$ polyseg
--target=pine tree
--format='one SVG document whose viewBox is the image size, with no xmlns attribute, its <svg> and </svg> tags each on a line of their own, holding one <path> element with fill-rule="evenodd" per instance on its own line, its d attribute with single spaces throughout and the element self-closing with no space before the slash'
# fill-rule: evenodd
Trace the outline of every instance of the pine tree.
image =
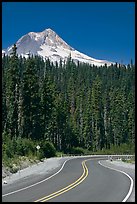
<svg viewBox="0 0 137 204">
<path fill-rule="evenodd" d="M 93 150 L 93 139 L 92 124 L 92 115 L 91 100 L 91 92 L 89 89 L 87 101 L 85 107 L 86 111 L 85 109 L 84 122 L 84 127 L 83 134 L 84 140 L 85 142 L 84 141 L 85 145 L 84 143 L 85 148 L 92 150 Z"/>
<path fill-rule="evenodd" d="M 41 108 L 40 103 L 39 86 L 39 82 L 38 77 L 36 73 L 37 68 L 35 63 L 35 59 L 31 58 L 29 58 L 26 62 L 26 67 L 23 74 L 23 78 L 22 87 L 23 85 L 22 92 L 22 97 L 23 103 L 22 101 L 23 120 L 23 137 L 25 137 L 35 139 L 39 139 L 42 137 L 41 132 L 41 124 L 40 126 L 41 120 Z"/>
<path fill-rule="evenodd" d="M 98 75 L 93 82 L 92 91 L 92 123 L 93 136 L 94 140 L 93 145 L 95 150 L 98 150 L 103 148 L 105 143 L 104 139 L 104 129 L 103 112 L 102 96 L 101 91 L 101 81 Z"/>
<path fill-rule="evenodd" d="M 19 91 L 19 71 L 18 62 L 18 58 L 16 54 L 16 50 L 17 50 L 16 44 L 13 45 L 11 56 L 9 60 L 9 64 L 7 72 L 6 87 L 6 98 L 7 116 L 7 124 L 8 132 L 11 138 L 19 136 L 18 135 L 18 109 Z"/>
<path fill-rule="evenodd" d="M 52 141 L 52 137 L 51 132 L 50 134 L 52 128 L 51 121 L 53 111 L 54 107 L 54 102 L 55 98 L 54 97 L 55 92 L 54 88 L 55 89 L 53 84 L 51 84 L 51 82 L 50 77 L 49 79 L 47 75 L 45 75 L 42 80 L 41 95 L 41 108 L 42 118 L 42 122 L 43 134 L 44 138 L 49 140 Z"/>
</svg>

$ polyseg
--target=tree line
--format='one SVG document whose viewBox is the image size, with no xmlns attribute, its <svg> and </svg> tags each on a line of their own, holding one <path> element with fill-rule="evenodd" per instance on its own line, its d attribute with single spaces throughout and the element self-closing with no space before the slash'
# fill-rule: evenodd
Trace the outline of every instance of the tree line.
<svg viewBox="0 0 137 204">
<path fill-rule="evenodd" d="M 3 155 L 11 157 L 15 154 L 21 155 L 25 155 L 29 153 L 33 153 L 35 148 L 34 145 L 39 144 L 43 147 L 43 158 L 46 151 L 45 146 L 51 145 L 56 151 L 60 151 L 64 153 L 72 153 L 77 148 L 82 148 L 90 151 L 95 152 L 114 147 L 119 147 L 122 145 L 127 145 L 126 151 L 130 153 L 134 153 L 135 137 L 135 65 L 131 64 L 127 65 L 111 64 L 111 66 L 104 65 L 99 67 L 83 63 L 74 63 L 70 56 L 66 62 L 61 61 L 54 63 L 47 59 L 43 60 L 40 56 L 29 56 L 27 59 L 21 56 L 17 56 L 16 45 L 14 45 L 11 56 L 3 56 L 2 61 L 2 145 Z"/>
</svg>

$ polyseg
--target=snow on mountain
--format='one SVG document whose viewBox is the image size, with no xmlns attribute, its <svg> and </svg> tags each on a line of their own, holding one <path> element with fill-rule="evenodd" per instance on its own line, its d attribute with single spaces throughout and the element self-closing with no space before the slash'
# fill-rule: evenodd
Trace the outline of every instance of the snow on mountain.
<svg viewBox="0 0 137 204">
<path fill-rule="evenodd" d="M 23 36 L 16 42 L 17 50 L 17 54 L 25 57 L 28 57 L 28 53 L 35 55 L 39 55 L 43 57 L 43 59 L 47 59 L 48 57 L 51 61 L 55 62 L 55 61 L 59 62 L 61 58 L 63 61 L 66 60 L 70 55 L 73 60 L 73 61 L 77 63 L 78 61 L 80 62 L 89 63 L 89 64 L 98 66 L 106 64 L 109 66 L 110 64 L 114 62 L 110 62 L 106 60 L 99 60 L 88 56 L 78 51 L 70 46 L 62 39 L 52 30 L 49 28 L 41 32 L 30 32 L 27 34 Z M 5 54 L 10 54 L 12 50 L 12 45 L 5 50 Z"/>
<path fill-rule="evenodd" d="M 6 50 L 2 50 L 2 55 L 4 55 L 5 51 Z"/>
</svg>

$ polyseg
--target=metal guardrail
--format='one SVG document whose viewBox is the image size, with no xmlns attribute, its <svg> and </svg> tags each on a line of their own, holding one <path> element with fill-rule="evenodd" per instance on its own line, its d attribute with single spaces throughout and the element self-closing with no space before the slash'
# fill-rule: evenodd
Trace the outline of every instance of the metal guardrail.
<svg viewBox="0 0 137 204">
<path fill-rule="evenodd" d="M 135 160 L 135 155 L 127 155 L 129 154 L 123 155 L 103 155 L 105 154 L 99 155 L 85 155 L 75 154 L 71 154 L 63 155 L 62 153 L 61 157 L 104 157 L 109 160 L 119 159 L 119 160 L 123 158 L 124 159 L 128 160 L 131 159 Z"/>
<path fill-rule="evenodd" d="M 133 159 L 135 160 L 135 155 L 109 155 L 108 158 L 109 160 L 120 159 L 118 160 L 123 159 L 130 160 L 130 159 L 134 160 Z"/>
</svg>

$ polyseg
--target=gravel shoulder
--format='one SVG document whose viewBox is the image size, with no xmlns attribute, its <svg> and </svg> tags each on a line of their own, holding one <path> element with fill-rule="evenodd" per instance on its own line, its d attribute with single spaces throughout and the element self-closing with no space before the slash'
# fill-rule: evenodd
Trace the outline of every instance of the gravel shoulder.
<svg viewBox="0 0 137 204">
<path fill-rule="evenodd" d="M 27 178 L 32 176 L 30 175 L 36 175 L 34 176 L 41 175 L 41 176 L 47 174 L 51 171 L 62 165 L 64 161 L 68 159 L 68 157 L 57 157 L 53 158 L 50 158 L 46 159 L 42 162 L 40 162 L 36 164 L 31 165 L 25 168 L 20 170 L 16 173 L 10 174 L 2 179 L 2 186 L 9 185 L 15 182 L 20 180 L 21 179 L 25 179 L 27 176 Z"/>
</svg>

